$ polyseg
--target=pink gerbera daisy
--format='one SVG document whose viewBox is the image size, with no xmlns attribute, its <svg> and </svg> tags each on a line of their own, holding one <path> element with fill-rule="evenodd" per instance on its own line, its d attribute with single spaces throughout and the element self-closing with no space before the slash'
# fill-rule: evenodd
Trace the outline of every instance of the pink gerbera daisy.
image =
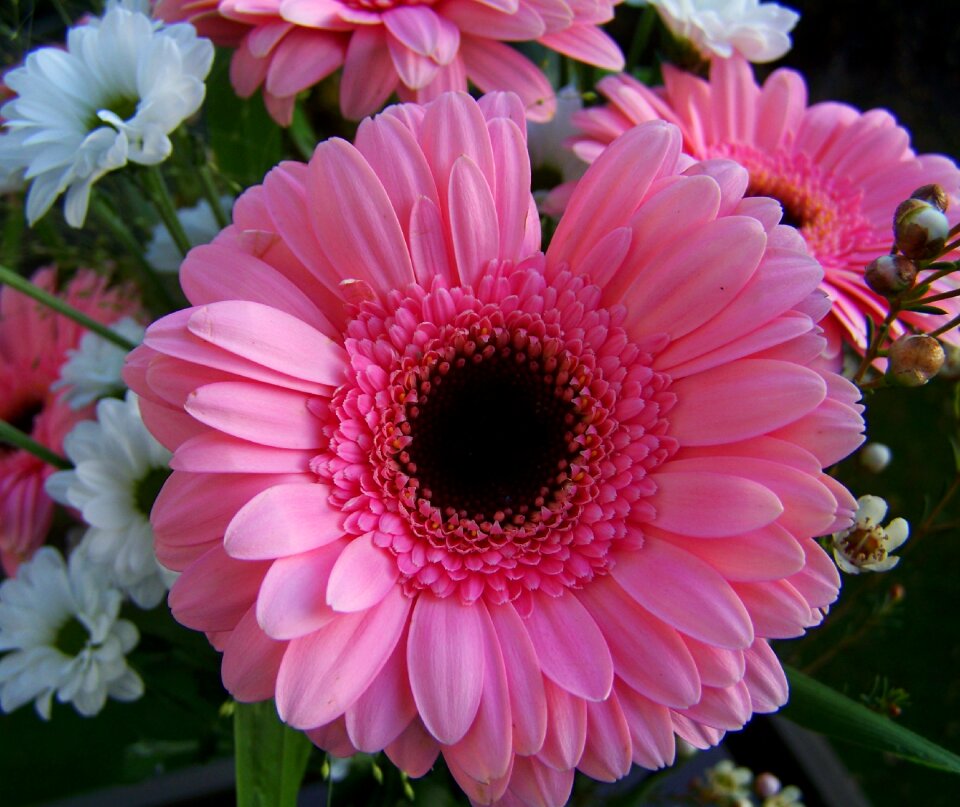
<svg viewBox="0 0 960 807">
<path fill-rule="evenodd" d="M 731 158 L 749 170 L 748 195 L 772 196 L 783 204 L 785 220 L 798 228 L 825 271 L 823 287 L 834 305 L 823 323 L 834 355 L 843 340 L 862 353 L 866 345 L 866 317 L 878 322 L 886 316 L 887 303 L 864 284 L 864 267 L 875 258 L 888 252 L 893 241 L 891 222 L 895 207 L 921 185 L 938 182 L 954 199 L 960 191 L 960 172 L 952 161 L 940 155 L 915 155 L 908 134 L 886 110 L 875 109 L 864 113 L 841 103 L 828 102 L 807 106 L 807 90 L 801 74 L 784 68 L 773 72 L 760 88 L 746 60 L 713 60 L 709 82 L 664 64 L 664 87 L 651 90 L 626 74 L 606 77 L 597 86 L 612 103 L 579 113 L 575 121 L 584 132 L 573 147 L 582 158 L 591 162 L 616 137 L 638 123 L 654 119 L 668 120 L 682 128 L 685 152 L 698 159 Z M 948 300 L 937 304 L 951 312 L 945 317 L 904 313 L 901 320 L 931 331 L 960 312 L 960 302 Z M 905 332 L 902 325 L 894 324 L 893 338 Z M 951 224 L 957 220 L 957 213 L 950 210 Z M 938 283 L 935 292 L 951 288 Z"/>
<path fill-rule="evenodd" d="M 84 332 L 81 326 L 17 291 L 4 287 L 0 292 L 0 419 L 11 423 L 54 452 L 62 453 L 63 439 L 78 421 L 92 416 L 92 407 L 74 410 L 65 398 L 69 390 L 51 390 L 69 349 L 77 347 Z M 56 469 L 27 452 L 0 445 L 0 557 L 5 573 L 13 575 L 20 563 L 29 558 L 44 541 L 50 526 L 54 506 L 44 489 L 44 481 Z M 100 322 L 111 323 L 134 310 L 132 303 L 122 292 L 106 290 L 106 280 L 89 270 L 80 270 L 63 291 L 62 296 L 70 305 Z M 48 267 L 35 273 L 31 281 L 46 291 L 55 292 L 56 272 Z"/>
<path fill-rule="evenodd" d="M 180 278 L 193 307 L 156 322 L 126 367 L 149 428 L 174 451 L 173 472 L 152 510 L 160 560 L 182 573 L 169 598 L 175 615 L 222 648 L 224 685 L 241 701 L 275 697 L 281 718 L 336 755 L 382 750 L 412 777 L 425 774 L 439 754 L 475 803 L 564 804 L 576 769 L 606 781 L 623 776 L 634 762 L 653 769 L 673 760 L 675 733 L 703 748 L 787 699 L 786 681 L 767 640 L 801 635 L 838 593 L 837 569 L 813 538 L 849 525 L 856 502 L 822 470 L 861 443 L 858 391 L 841 377 L 811 367 L 824 346 L 815 323 L 826 311 L 818 266 L 771 199 L 743 199 L 744 170 L 730 162 L 689 165 L 678 129 L 662 122 L 635 128 L 612 146 L 583 178 L 545 256 L 532 195 L 522 105 L 514 95 L 446 94 L 425 107 L 397 106 L 360 125 L 355 146 L 338 139 L 319 144 L 309 164 L 283 163 L 237 201 L 233 225 L 185 259 Z"/>
<path fill-rule="evenodd" d="M 448 90 L 466 90 L 468 81 L 483 91 L 510 90 L 519 94 L 530 120 L 550 120 L 556 107 L 554 93 L 548 79 L 532 61 L 505 42 L 535 41 L 555 51 L 608 70 L 623 70 L 623 56 L 615 42 L 597 26 L 612 19 L 617 0 L 592 0 L 569 3 L 564 0 L 159 0 L 154 12 L 166 21 L 191 20 L 202 34 L 221 44 L 237 46 L 231 65 L 231 79 L 237 92 L 246 98 L 263 85 L 266 107 L 280 125 L 290 125 L 296 95 L 343 66 L 339 105 L 344 116 L 356 120 L 377 111 L 394 91 L 403 100 L 425 102 Z"/>
</svg>

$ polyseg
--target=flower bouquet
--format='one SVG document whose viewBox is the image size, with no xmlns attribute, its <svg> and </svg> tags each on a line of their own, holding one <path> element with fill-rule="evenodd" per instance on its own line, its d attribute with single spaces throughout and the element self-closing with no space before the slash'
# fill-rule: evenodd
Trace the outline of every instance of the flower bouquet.
<svg viewBox="0 0 960 807">
<path fill-rule="evenodd" d="M 832 738 L 877 804 L 891 779 L 906 788 L 894 803 L 932 803 L 956 785 L 955 682 L 928 672 L 960 647 L 949 619 L 935 639 L 924 629 L 950 595 L 943 568 L 957 555 L 958 428 L 960 171 L 950 157 L 920 152 L 893 113 L 814 98 L 801 72 L 780 66 L 800 15 L 775 3 L 576 0 L 108 0 L 102 7 L 62 2 L 31 31 L 18 5 L 0 24 L 10 46 L 0 109 L 0 181 L 5 222 L 0 250 L 0 724 L 10 777 L 40 756 L 54 775 L 15 784 L 9 804 L 56 798 L 126 784 L 226 759 L 238 805 L 293 805 L 312 788 L 331 804 L 790 804 L 832 802 L 814 775 L 795 781 L 785 750 L 763 761 L 742 748 L 755 715 L 775 713 Z M 943 707 L 925 705 L 928 686 L 942 686 Z M 78 738 L 90 748 L 84 765 L 72 759 Z M 877 758 L 916 765 L 878 771 Z"/>
</svg>

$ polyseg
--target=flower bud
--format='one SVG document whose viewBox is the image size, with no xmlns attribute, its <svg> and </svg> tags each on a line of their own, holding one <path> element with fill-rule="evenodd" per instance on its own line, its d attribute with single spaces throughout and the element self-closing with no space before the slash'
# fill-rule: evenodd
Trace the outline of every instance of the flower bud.
<svg viewBox="0 0 960 807">
<path fill-rule="evenodd" d="M 754 790 L 757 795 L 765 800 L 777 795 L 781 791 L 782 787 L 780 780 L 775 776 L 767 771 L 757 776 L 754 785 Z"/>
<path fill-rule="evenodd" d="M 915 260 L 928 260 L 938 256 L 946 242 L 950 227 L 945 215 L 932 204 L 918 199 L 908 199 L 898 205 L 894 217 L 894 234 L 896 248 L 909 258 Z"/>
<path fill-rule="evenodd" d="M 915 282 L 917 274 L 916 265 L 910 260 L 900 255 L 884 255 L 871 262 L 865 269 L 865 279 L 868 286 L 874 291 L 884 296 L 892 297 L 912 288 Z"/>
<path fill-rule="evenodd" d="M 914 191 L 911 195 L 911 199 L 917 199 L 928 203 L 932 205 L 942 212 L 947 211 L 949 204 L 949 199 L 945 190 L 939 184 L 930 184 L 922 186 Z"/>
<path fill-rule="evenodd" d="M 888 355 L 889 363 L 887 373 L 887 378 L 897 385 L 912 387 L 924 385 L 937 374 L 944 362 L 945 356 L 943 348 L 935 338 L 924 335 L 905 335 L 897 339 L 890 348 Z"/>
<path fill-rule="evenodd" d="M 875 442 L 868 443 L 860 452 L 859 457 L 861 465 L 867 470 L 873 473 L 880 473 L 888 466 L 892 458 L 892 451 L 887 445 Z"/>
</svg>

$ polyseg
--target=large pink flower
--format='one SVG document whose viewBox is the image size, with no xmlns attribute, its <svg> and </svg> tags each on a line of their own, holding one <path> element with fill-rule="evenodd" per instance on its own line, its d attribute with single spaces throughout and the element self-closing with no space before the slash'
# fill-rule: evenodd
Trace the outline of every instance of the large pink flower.
<svg viewBox="0 0 960 807">
<path fill-rule="evenodd" d="M 468 80 L 483 91 L 510 90 L 520 95 L 530 120 L 549 120 L 555 112 L 555 99 L 552 86 L 537 66 L 506 42 L 535 41 L 555 51 L 609 70 L 623 70 L 623 57 L 617 45 L 597 26 L 612 19 L 614 0 L 340 0 L 159 0 L 154 13 L 169 21 L 190 19 L 202 34 L 221 44 L 238 45 L 231 64 L 231 79 L 239 95 L 250 96 L 263 84 L 266 106 L 276 121 L 289 126 L 296 95 L 343 66 L 339 103 L 344 116 L 357 120 L 378 110 L 394 91 L 403 100 L 428 101 L 449 90 L 466 90 Z"/>
<path fill-rule="evenodd" d="M 155 322 L 126 368 L 149 428 L 174 451 L 173 472 L 152 510 L 160 559 L 182 573 L 170 596 L 174 614 L 222 648 L 224 684 L 241 701 L 275 697 L 282 718 L 337 755 L 384 750 L 404 771 L 419 777 L 441 753 L 462 788 L 477 803 L 563 804 L 576 769 L 603 780 L 617 779 L 635 762 L 654 769 L 673 760 L 675 733 L 704 748 L 787 698 L 786 682 L 767 640 L 801 635 L 836 596 L 839 577 L 813 537 L 849 524 L 856 502 L 822 470 L 861 442 L 858 392 L 848 381 L 812 367 L 824 344 L 815 323 L 826 311 L 818 266 L 771 199 L 742 199 L 745 171 L 731 162 L 689 165 L 677 128 L 658 122 L 635 128 L 612 146 L 583 178 L 544 257 L 532 195 L 522 105 L 515 96 L 447 94 L 425 107 L 397 106 L 360 125 L 355 146 L 339 139 L 320 143 L 309 164 L 283 163 L 237 201 L 233 225 L 186 257 L 180 277 L 193 307 Z"/>
<path fill-rule="evenodd" d="M 57 379 L 68 350 L 77 347 L 84 332 L 83 327 L 16 291 L 5 286 L 0 292 L 0 419 L 13 424 L 55 453 L 62 453 L 63 439 L 78 421 L 92 416 L 92 407 L 73 410 L 64 397 L 66 390 L 52 391 L 51 386 Z M 44 481 L 56 469 L 27 452 L 0 445 L 0 560 L 6 573 L 13 576 L 20 563 L 29 558 L 44 541 L 50 526 L 54 506 L 44 489 Z M 131 301 L 123 292 L 106 290 L 106 280 L 89 270 L 80 270 L 63 291 L 62 296 L 69 304 L 100 322 L 111 323 L 134 310 Z M 31 281 L 46 291 L 55 291 L 56 272 L 48 268 L 34 274 Z"/>
<path fill-rule="evenodd" d="M 889 250 L 893 239 L 891 225 L 894 208 L 922 184 L 940 183 L 955 200 L 960 192 L 960 172 L 952 161 L 940 155 L 915 155 L 908 134 L 887 111 L 878 109 L 863 113 L 847 105 L 829 102 L 807 106 L 806 86 L 800 74 L 784 68 L 773 72 L 760 88 L 746 60 L 713 60 L 709 82 L 665 64 L 663 88 L 649 89 L 627 75 L 608 76 L 597 85 L 611 104 L 580 112 L 575 121 L 585 133 L 573 147 L 582 158 L 590 162 L 618 135 L 640 122 L 659 118 L 677 124 L 684 134 L 684 150 L 697 159 L 730 158 L 749 169 L 748 195 L 773 196 L 783 204 L 785 220 L 798 227 L 825 271 L 823 287 L 834 304 L 823 324 L 834 354 L 843 340 L 862 353 L 866 344 L 866 318 L 880 322 L 888 310 L 884 301 L 864 284 L 864 267 Z M 950 312 L 949 318 L 906 313 L 901 320 L 931 331 L 960 312 L 960 302 L 949 300 L 938 304 Z M 893 329 L 894 337 L 905 331 L 899 323 Z M 950 211 L 951 224 L 958 220 L 957 211 Z M 951 287 L 939 283 L 934 290 L 945 291 Z"/>
</svg>

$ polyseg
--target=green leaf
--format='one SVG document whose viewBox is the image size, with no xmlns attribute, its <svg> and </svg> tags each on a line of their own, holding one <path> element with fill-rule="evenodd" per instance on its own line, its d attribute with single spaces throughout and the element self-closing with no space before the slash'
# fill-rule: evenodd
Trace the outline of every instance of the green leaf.
<svg viewBox="0 0 960 807">
<path fill-rule="evenodd" d="M 287 727 L 279 720 L 273 700 L 251 704 L 237 703 L 234 714 L 237 807 L 296 807 L 297 796 L 312 746 L 305 734 Z"/>
<path fill-rule="evenodd" d="M 931 305 L 919 304 L 909 306 L 908 310 L 918 313 L 938 315 L 946 315 L 948 312 L 941 308 Z"/>
<path fill-rule="evenodd" d="M 215 63 L 207 82 L 207 96 L 205 104 L 205 119 L 209 134 L 209 141 L 221 173 L 244 187 L 261 182 L 265 173 L 281 161 L 283 155 L 281 130 L 267 113 L 259 92 L 249 99 L 239 99 L 229 82 L 229 60 L 225 51 L 217 52 Z"/>
<path fill-rule="evenodd" d="M 827 736 L 898 756 L 915 763 L 960 775 L 960 757 L 952 752 L 852 700 L 829 687 L 785 665 L 791 691 L 790 702 L 781 714 L 802 726 Z"/>
</svg>

